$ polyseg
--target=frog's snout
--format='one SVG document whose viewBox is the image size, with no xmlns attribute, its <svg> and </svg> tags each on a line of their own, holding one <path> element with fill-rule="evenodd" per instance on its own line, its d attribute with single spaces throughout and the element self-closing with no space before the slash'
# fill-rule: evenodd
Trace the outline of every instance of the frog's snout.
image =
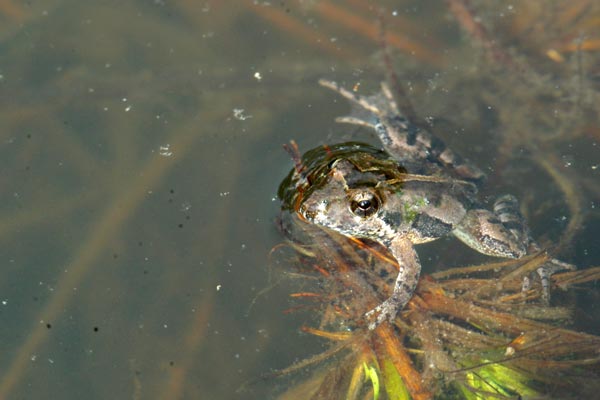
<svg viewBox="0 0 600 400">
<path fill-rule="evenodd" d="M 327 199 L 315 200 L 309 198 L 301 205 L 298 212 L 306 220 L 314 223 L 319 220 L 319 216 L 323 216 L 327 214 L 329 207 L 330 203 Z"/>
</svg>

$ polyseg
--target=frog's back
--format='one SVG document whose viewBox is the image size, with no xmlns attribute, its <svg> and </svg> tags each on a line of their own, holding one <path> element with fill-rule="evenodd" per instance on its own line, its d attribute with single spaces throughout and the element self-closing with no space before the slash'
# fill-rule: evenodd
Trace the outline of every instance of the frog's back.
<svg viewBox="0 0 600 400">
<path fill-rule="evenodd" d="M 398 232 L 405 232 L 410 236 L 412 243 L 421 243 L 433 240 L 448 234 L 462 221 L 469 209 L 473 207 L 476 202 L 476 187 L 471 183 L 449 179 L 441 179 L 437 181 L 406 181 L 402 183 L 401 188 L 387 193 L 386 200 L 382 206 L 381 214 L 383 219 Z"/>
</svg>

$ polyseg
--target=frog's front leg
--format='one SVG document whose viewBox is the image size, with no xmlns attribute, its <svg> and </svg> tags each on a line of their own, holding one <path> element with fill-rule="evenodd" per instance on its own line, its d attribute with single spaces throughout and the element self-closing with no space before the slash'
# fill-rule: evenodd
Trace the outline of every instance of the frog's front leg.
<svg viewBox="0 0 600 400">
<path fill-rule="evenodd" d="M 397 314 L 409 301 L 412 297 L 417 285 L 420 273 L 421 267 L 420 261 L 411 241 L 407 237 L 397 236 L 388 247 L 397 261 L 399 266 L 399 270 L 391 296 L 382 303 L 364 315 L 370 321 L 368 327 L 371 331 L 380 324 L 386 320 L 392 322 L 395 318 Z"/>
</svg>

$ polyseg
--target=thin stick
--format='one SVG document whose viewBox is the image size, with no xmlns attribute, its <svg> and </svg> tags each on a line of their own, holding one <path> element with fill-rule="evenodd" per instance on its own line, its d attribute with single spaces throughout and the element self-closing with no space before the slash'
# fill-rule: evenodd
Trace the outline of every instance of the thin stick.
<svg viewBox="0 0 600 400">
<path fill-rule="evenodd" d="M 410 121 L 415 124 L 422 127 L 422 123 L 419 119 L 412 105 L 406 92 L 400 83 L 397 75 L 394 71 L 393 64 L 388 50 L 388 46 L 386 36 L 385 22 L 382 9 L 380 9 L 378 18 L 379 22 L 379 39 L 382 50 L 384 64 L 386 73 L 386 77 L 392 88 L 392 94 L 400 112 Z"/>
</svg>

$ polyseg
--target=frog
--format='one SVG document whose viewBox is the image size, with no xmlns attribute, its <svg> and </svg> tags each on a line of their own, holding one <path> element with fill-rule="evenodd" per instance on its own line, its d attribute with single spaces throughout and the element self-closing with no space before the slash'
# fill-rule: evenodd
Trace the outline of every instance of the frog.
<svg viewBox="0 0 600 400">
<path fill-rule="evenodd" d="M 294 199 L 292 207 L 302 220 L 349 237 L 375 241 L 388 250 L 398 264 L 398 272 L 389 297 L 365 314 L 370 331 L 385 321 L 392 322 L 414 295 L 421 272 L 421 262 L 414 246 L 448 236 L 453 236 L 474 250 L 488 256 L 518 259 L 541 249 L 532 238 L 516 197 L 509 194 L 499 196 L 489 211 L 479 200 L 477 195 L 479 187 L 485 179 L 485 174 L 478 168 L 446 146 L 442 140 L 408 120 L 401 112 L 388 85 L 382 82 L 380 92 L 370 96 L 362 95 L 329 80 L 319 80 L 320 84 L 349 100 L 355 109 L 351 115 L 335 118 L 339 122 L 368 127 L 379 140 L 382 148 L 379 153 L 357 146 L 355 151 L 330 152 L 325 162 L 297 169 L 293 174 L 298 195 Z M 541 278 L 545 298 L 549 298 L 549 273 L 543 268 L 537 271 Z M 555 269 L 571 269 L 571 265 L 554 260 Z"/>
</svg>

